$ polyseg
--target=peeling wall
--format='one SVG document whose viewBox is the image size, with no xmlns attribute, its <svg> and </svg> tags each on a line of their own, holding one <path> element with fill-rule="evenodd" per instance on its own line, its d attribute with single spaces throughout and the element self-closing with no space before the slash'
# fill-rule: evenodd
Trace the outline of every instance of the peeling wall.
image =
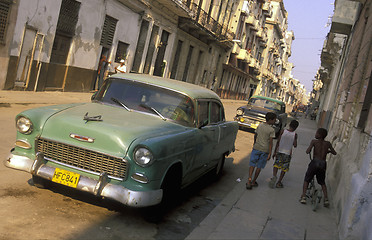
<svg viewBox="0 0 372 240">
<path fill-rule="evenodd" d="M 372 0 L 367 0 L 364 5 L 349 37 L 349 41 L 344 46 L 345 55 L 335 57 L 335 68 L 332 83 L 327 90 L 328 99 L 326 106 L 333 114 L 329 129 L 329 136 L 338 154 L 328 159 L 327 176 L 327 181 L 337 215 L 340 239 L 372 239 L 372 137 L 371 133 L 372 119 L 372 108 L 369 108 L 369 117 L 363 119 L 360 123 L 362 108 L 365 102 L 370 105 L 370 100 L 367 96 L 367 91 L 372 83 L 371 75 L 372 71 L 372 8 L 368 7 L 372 4 Z M 331 109 L 332 99 L 334 99 L 334 105 Z M 342 64 L 336 61 L 346 61 Z"/>
<path fill-rule="evenodd" d="M 61 4 L 61 0 L 55 0 L 51 1 L 47 0 L 22 0 L 24 1 L 19 1 L 19 5 L 17 19 L 10 49 L 10 56 L 19 56 L 21 49 L 24 35 L 25 27 L 28 26 L 37 30 L 40 34 L 44 34 L 45 36 L 44 44 L 40 60 L 44 62 L 49 62 L 51 52 L 52 48 Z"/>
</svg>

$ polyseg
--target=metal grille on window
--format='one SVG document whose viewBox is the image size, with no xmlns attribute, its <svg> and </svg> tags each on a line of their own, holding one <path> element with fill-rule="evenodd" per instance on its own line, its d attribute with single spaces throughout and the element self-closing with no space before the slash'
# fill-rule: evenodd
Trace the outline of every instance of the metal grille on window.
<svg viewBox="0 0 372 240">
<path fill-rule="evenodd" d="M 116 28 L 116 25 L 118 20 L 112 17 L 106 15 L 102 32 L 101 41 L 100 39 L 100 44 L 101 46 L 109 48 L 112 44 Z"/>
<path fill-rule="evenodd" d="M 10 10 L 11 1 L 7 1 L 2 0 L 4 1 L 0 1 L 0 43 L 5 43 L 6 33 L 8 22 L 8 21 Z"/>
<path fill-rule="evenodd" d="M 80 8 L 80 3 L 74 0 L 63 0 L 61 6 L 60 13 L 57 25 L 57 31 L 58 33 L 62 33 L 69 36 L 74 36 L 75 32 L 75 28 L 78 21 L 79 10 Z"/>
</svg>

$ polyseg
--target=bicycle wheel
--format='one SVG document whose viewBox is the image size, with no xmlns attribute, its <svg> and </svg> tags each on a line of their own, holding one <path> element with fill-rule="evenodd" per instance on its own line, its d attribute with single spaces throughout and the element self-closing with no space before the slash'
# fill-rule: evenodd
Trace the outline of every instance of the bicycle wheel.
<svg viewBox="0 0 372 240">
<path fill-rule="evenodd" d="M 320 198 L 319 200 L 318 195 L 318 191 L 319 190 L 315 189 L 312 195 L 312 202 L 311 200 L 312 204 L 312 210 L 315 211 L 316 211 Z"/>
</svg>

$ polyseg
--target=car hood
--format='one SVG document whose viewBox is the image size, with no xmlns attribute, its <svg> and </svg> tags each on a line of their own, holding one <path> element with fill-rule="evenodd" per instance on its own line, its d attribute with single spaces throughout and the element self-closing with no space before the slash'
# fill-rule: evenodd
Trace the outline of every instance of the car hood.
<svg viewBox="0 0 372 240">
<path fill-rule="evenodd" d="M 66 109 L 55 114 L 48 119 L 44 125 L 41 137 L 47 139 L 81 147 L 100 152 L 123 157 L 126 153 L 131 143 L 135 140 L 139 138 L 147 139 L 152 137 L 157 136 L 184 131 L 186 127 L 174 123 L 170 121 L 164 121 L 159 116 L 155 115 L 132 111 L 128 111 L 123 108 L 114 106 L 97 103 L 89 103 Z M 90 117 L 101 116 L 101 121 L 87 121 L 83 119 L 86 114 Z M 83 141 L 88 138 L 93 140 L 93 142 Z M 74 139 L 71 134 L 78 135 Z"/>
<path fill-rule="evenodd" d="M 240 108 L 244 110 L 244 116 L 248 116 L 258 118 L 262 118 L 264 121 L 266 113 L 271 112 L 272 112 L 272 110 L 261 107 L 254 106 L 250 105 L 245 105 L 247 106 L 243 106 Z"/>
</svg>

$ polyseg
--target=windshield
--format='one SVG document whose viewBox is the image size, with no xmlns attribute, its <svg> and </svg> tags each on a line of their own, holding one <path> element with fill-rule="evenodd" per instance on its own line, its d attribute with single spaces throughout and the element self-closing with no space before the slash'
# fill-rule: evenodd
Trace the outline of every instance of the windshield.
<svg viewBox="0 0 372 240">
<path fill-rule="evenodd" d="M 194 106 L 193 102 L 189 97 L 173 91 L 159 87 L 121 79 L 109 79 L 104 84 L 93 100 L 97 101 L 126 107 L 132 110 L 155 114 L 158 112 L 160 116 L 165 118 L 187 126 L 193 126 L 194 122 Z"/>
<path fill-rule="evenodd" d="M 264 108 L 276 111 L 281 111 L 281 106 L 280 104 L 266 99 L 252 98 L 251 97 L 248 104 L 253 105 L 255 106 Z"/>
</svg>

